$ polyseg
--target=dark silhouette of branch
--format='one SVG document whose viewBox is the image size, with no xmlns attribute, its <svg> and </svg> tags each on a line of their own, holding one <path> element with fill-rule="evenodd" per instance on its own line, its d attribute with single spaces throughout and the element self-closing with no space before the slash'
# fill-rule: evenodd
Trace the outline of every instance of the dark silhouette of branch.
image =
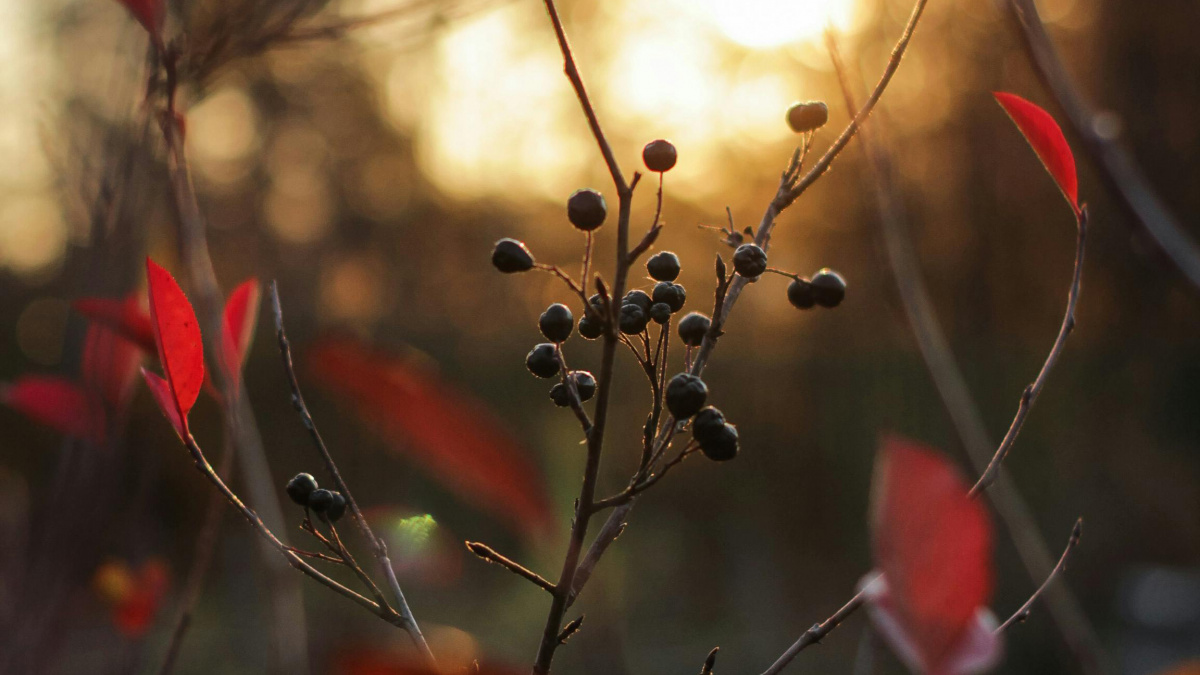
<svg viewBox="0 0 1200 675">
<path fill-rule="evenodd" d="M 488 562 L 494 563 L 533 583 L 543 589 L 553 594 L 555 590 L 554 584 L 527 568 L 501 554 L 485 544 L 477 542 L 466 542 L 467 549 L 476 556 Z"/>
</svg>

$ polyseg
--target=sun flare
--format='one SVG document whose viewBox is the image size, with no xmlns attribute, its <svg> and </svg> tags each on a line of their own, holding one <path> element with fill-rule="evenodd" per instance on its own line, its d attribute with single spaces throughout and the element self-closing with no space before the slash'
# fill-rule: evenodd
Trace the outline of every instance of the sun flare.
<svg viewBox="0 0 1200 675">
<path fill-rule="evenodd" d="M 770 48 L 817 37 L 829 27 L 843 31 L 850 27 L 856 2 L 852 0 L 693 0 L 688 3 L 728 39 L 749 48 Z"/>
</svg>

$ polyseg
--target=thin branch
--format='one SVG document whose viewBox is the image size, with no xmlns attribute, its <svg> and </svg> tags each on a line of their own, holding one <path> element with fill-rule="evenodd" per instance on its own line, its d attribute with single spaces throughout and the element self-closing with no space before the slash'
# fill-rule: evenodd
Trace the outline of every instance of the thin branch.
<svg viewBox="0 0 1200 675">
<path fill-rule="evenodd" d="M 1067 544 L 1058 562 L 1042 584 L 1024 604 L 994 632 L 1001 633 L 1015 623 L 1024 622 L 1030 614 L 1032 605 L 1046 590 L 1054 579 L 1065 570 L 1068 557 L 1073 549 L 1077 545 L 1081 535 L 1082 525 L 1082 517 L 1076 521 Z"/>
<path fill-rule="evenodd" d="M 579 421 L 585 435 L 589 432 L 592 426 L 592 421 L 582 407 L 582 402 L 574 378 L 570 377 L 570 373 L 563 354 L 561 343 L 555 343 L 555 353 L 560 367 L 561 383 L 568 389 L 568 399 L 569 405 Z"/>
<path fill-rule="evenodd" d="M 582 286 L 573 279 L 563 270 L 555 265 L 551 265 L 538 263 L 533 266 L 537 269 L 553 274 L 565 282 L 571 291 L 577 295 L 582 302 L 585 312 L 589 305 L 588 300 Z M 585 267 L 584 272 L 585 278 L 587 273 L 587 262 L 585 258 Z M 590 232 L 589 234 L 589 245 L 590 243 Z"/>
<path fill-rule="evenodd" d="M 527 568 L 501 554 L 485 544 L 477 542 L 466 542 L 466 546 L 469 551 L 483 560 L 502 566 L 517 575 L 533 583 L 551 594 L 555 592 L 554 584 Z"/>
<path fill-rule="evenodd" d="M 877 199 L 885 246 L 903 307 L 923 359 L 973 467 L 980 475 L 984 472 L 997 446 L 991 438 L 981 413 L 936 316 L 932 300 L 921 273 L 919 262 L 912 245 L 902 204 L 887 159 L 876 136 L 881 134 L 881 120 L 871 122 L 873 129 L 862 129 L 860 136 L 873 178 L 872 185 Z M 1054 564 L 1054 559 L 1025 500 L 1006 470 L 1002 468 L 988 498 L 1006 529 L 1030 578 L 1036 582 L 1049 574 Z M 1085 673 L 1100 675 L 1110 671 L 1105 650 L 1088 618 L 1068 588 L 1055 585 L 1046 595 L 1047 604 L 1056 627 L 1072 650 Z M 855 109 L 848 82 L 844 87 L 848 109 Z"/>
<path fill-rule="evenodd" d="M 1085 102 L 1057 54 L 1032 0 L 997 0 L 1001 10 L 1009 17 L 1021 38 L 1023 47 L 1039 78 L 1063 111 L 1073 131 L 1082 140 L 1084 149 L 1097 169 L 1108 190 L 1135 220 L 1139 221 L 1159 248 L 1194 286 L 1200 288 L 1200 247 L 1157 194 L 1150 182 L 1131 157 L 1114 138 L 1101 134 L 1093 123 L 1097 115 Z"/>
<path fill-rule="evenodd" d="M 345 498 L 355 521 L 363 535 L 372 546 L 378 565 L 386 577 L 397 604 L 397 611 L 402 620 L 402 626 L 426 659 L 431 663 L 435 663 L 434 657 L 395 577 L 385 543 L 376 537 L 343 478 L 312 418 L 304 399 L 295 371 L 289 342 L 284 326 L 280 299 L 276 282 L 272 281 L 270 289 L 277 339 L 286 376 L 292 392 L 292 401 L 328 471 L 332 477 L 338 490 Z M 363 572 L 360 576 L 378 595 L 377 602 L 386 609 L 391 610 L 372 581 Z"/>
<path fill-rule="evenodd" d="M 1077 239 L 1073 278 L 1068 294 L 1067 307 L 1056 339 L 1042 367 L 1033 383 L 1027 386 L 1021 395 L 1017 413 L 988 466 L 970 491 L 971 496 L 975 496 L 990 485 L 996 478 L 1001 465 L 1011 449 L 1032 407 L 1044 386 L 1050 372 L 1056 364 L 1065 346 L 1066 339 L 1076 326 L 1075 314 L 1080 288 L 1088 220 L 1088 210 L 1085 204 L 1080 210 L 1077 219 Z"/>
<path fill-rule="evenodd" d="M 816 644 L 862 606 L 865 601 L 864 592 L 861 591 L 835 613 L 823 622 L 812 626 L 771 665 L 762 675 L 777 675 L 804 649 L 811 645 Z"/>
<path fill-rule="evenodd" d="M 712 675 L 716 659 L 720 649 L 719 647 L 714 647 L 707 656 L 701 670 L 700 675 Z"/>
</svg>

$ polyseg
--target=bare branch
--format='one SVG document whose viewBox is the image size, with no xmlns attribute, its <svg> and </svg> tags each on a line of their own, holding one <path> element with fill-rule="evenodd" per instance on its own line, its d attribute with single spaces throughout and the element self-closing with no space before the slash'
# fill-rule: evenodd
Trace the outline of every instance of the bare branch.
<svg viewBox="0 0 1200 675">
<path fill-rule="evenodd" d="M 478 542 L 466 542 L 466 546 L 469 551 L 483 560 L 502 566 L 517 575 L 533 583 L 551 594 L 555 592 L 555 585 L 534 572 L 514 561 L 504 556 L 485 544 Z"/>
<path fill-rule="evenodd" d="M 1067 560 L 1069 555 L 1080 539 L 1082 527 L 1082 517 L 1076 521 L 1067 544 L 1058 562 L 1042 584 L 1026 602 L 994 632 L 1001 633 L 1015 623 L 1025 621 L 1030 613 L 1032 605 L 1046 590 L 1054 579 L 1065 569 Z"/>
</svg>

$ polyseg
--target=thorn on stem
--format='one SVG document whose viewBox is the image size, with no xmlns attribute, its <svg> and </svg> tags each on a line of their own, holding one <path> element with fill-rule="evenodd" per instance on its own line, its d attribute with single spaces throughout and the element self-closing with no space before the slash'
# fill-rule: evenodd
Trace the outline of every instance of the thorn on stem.
<svg viewBox="0 0 1200 675">
<path fill-rule="evenodd" d="M 584 615 L 581 615 L 567 624 L 558 635 L 558 644 L 565 644 L 569 638 L 573 636 L 580 628 L 584 619 Z"/>
</svg>

